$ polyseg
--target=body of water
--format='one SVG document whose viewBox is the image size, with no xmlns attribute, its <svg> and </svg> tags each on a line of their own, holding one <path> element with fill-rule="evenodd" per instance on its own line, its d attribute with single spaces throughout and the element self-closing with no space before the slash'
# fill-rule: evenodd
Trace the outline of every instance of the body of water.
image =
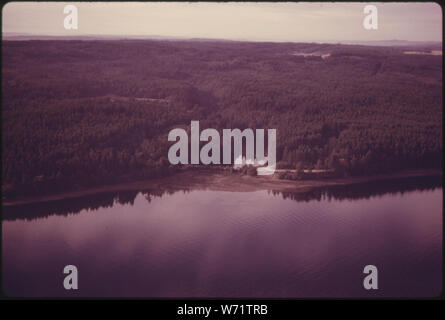
<svg viewBox="0 0 445 320">
<path fill-rule="evenodd" d="M 79 200 L 70 200 L 11 208 L 4 207 L 2 264 L 4 293 L 10 296 L 26 296 L 55 297 L 59 296 L 164 297 L 427 297 L 439 295 L 442 287 L 442 188 L 437 182 L 431 186 L 410 187 L 394 185 L 387 191 L 379 192 L 385 185 L 343 187 L 334 191 L 322 190 L 304 195 L 266 191 L 238 192 L 198 190 L 173 190 L 158 193 L 146 191 L 97 196 Z M 65 290 L 63 286 L 63 267 L 74 264 L 78 269 L 78 290 Z M 375 265 L 378 270 L 378 290 L 365 290 L 363 285 L 365 265 Z"/>
</svg>

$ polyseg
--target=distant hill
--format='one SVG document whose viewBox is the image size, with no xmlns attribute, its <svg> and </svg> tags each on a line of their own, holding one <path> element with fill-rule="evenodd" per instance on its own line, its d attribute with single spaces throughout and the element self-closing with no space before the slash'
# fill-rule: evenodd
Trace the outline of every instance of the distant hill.
<svg viewBox="0 0 445 320">
<path fill-rule="evenodd" d="M 131 39 L 144 40 L 142 39 L 159 40 L 180 39 L 182 38 L 163 36 L 158 36 L 154 35 L 152 36 L 148 36 L 140 35 L 142 36 L 134 35 L 128 35 L 130 36 L 122 35 L 97 35 L 93 34 L 89 35 L 37 35 L 22 33 L 3 33 L 2 37 L 3 40 L 14 41 L 42 40 L 118 40 Z"/>
<path fill-rule="evenodd" d="M 361 45 L 374 46 L 387 46 L 410 47 L 423 47 L 425 46 L 437 48 L 442 48 L 442 44 L 441 42 L 429 41 L 419 41 L 397 40 L 386 40 L 368 41 L 364 41 L 359 40 L 355 41 L 341 41 L 338 43 L 343 44 Z"/>
<path fill-rule="evenodd" d="M 2 40 L 15 41 L 40 40 L 119 40 L 128 39 L 141 40 L 145 39 L 150 40 L 186 40 L 207 42 L 208 41 L 220 41 L 224 42 L 231 41 L 241 41 L 241 40 L 202 38 L 194 38 L 153 35 L 97 35 L 93 34 L 89 35 L 36 35 L 24 33 L 3 33 Z M 366 41 L 362 40 L 340 41 L 314 41 L 315 43 L 324 44 L 322 43 L 353 45 L 378 46 L 416 47 L 426 47 L 434 49 L 442 49 L 442 43 L 435 41 L 419 41 L 399 40 L 395 39 L 393 40 L 386 40 Z M 242 40 L 243 42 L 272 42 L 270 41 L 256 41 Z M 308 41 L 289 41 L 289 43 L 302 43 Z"/>
</svg>

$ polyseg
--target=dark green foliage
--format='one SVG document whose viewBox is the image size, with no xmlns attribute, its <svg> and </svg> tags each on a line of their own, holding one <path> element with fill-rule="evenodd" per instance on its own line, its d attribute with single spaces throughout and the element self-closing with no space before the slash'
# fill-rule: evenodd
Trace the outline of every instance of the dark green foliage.
<svg viewBox="0 0 445 320">
<path fill-rule="evenodd" d="M 404 55 L 401 49 L 311 44 L 171 41 L 4 41 L 2 75 L 2 188 L 11 195 L 51 191 L 166 175 L 172 170 L 167 158 L 169 130 L 176 127 L 188 128 L 191 120 L 200 120 L 200 128 L 277 128 L 277 157 L 282 167 L 295 169 L 332 168 L 353 175 L 371 174 L 413 168 L 440 168 L 442 163 L 442 56 Z M 332 53 L 327 59 L 294 56 L 295 51 L 313 52 L 317 50 Z"/>
</svg>

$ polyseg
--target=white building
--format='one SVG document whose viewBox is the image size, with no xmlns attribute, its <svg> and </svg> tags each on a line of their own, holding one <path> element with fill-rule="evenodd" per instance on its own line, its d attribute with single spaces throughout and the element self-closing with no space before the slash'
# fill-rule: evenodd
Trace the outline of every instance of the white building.
<svg viewBox="0 0 445 320">
<path fill-rule="evenodd" d="M 240 155 L 239 157 L 235 159 L 233 168 L 237 170 L 243 168 L 244 166 L 251 165 L 255 167 L 260 167 L 265 165 L 267 161 L 263 160 L 258 161 L 255 159 L 246 159 L 246 157 Z"/>
</svg>

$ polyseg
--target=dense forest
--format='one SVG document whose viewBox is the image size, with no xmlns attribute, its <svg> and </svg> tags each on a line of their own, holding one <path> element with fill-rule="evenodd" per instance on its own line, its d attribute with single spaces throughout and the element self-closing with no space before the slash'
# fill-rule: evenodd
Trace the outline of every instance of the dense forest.
<svg viewBox="0 0 445 320">
<path fill-rule="evenodd" d="M 107 41 L 47 41 L 35 40 L 31 41 L 2 41 L 2 197 L 15 197 L 162 176 L 176 170 L 166 159 L 171 142 L 166 141 L 170 129 L 182 127 L 189 130 L 190 120 L 199 120 L 201 128 L 277 129 L 277 158 L 279 168 L 306 169 L 334 169 L 340 175 L 367 175 L 409 169 L 442 168 L 442 56 L 423 54 L 404 54 L 410 48 L 298 43 L 267 43 L 216 41 L 117 40 Z"/>
</svg>

